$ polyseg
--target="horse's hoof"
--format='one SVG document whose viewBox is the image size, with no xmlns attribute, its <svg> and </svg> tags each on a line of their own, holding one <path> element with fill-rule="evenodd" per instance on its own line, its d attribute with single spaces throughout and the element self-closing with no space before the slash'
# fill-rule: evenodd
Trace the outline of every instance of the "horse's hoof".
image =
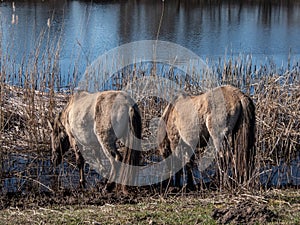
<svg viewBox="0 0 300 225">
<path fill-rule="evenodd" d="M 101 192 L 102 194 L 103 195 L 107 195 L 108 193 L 108 192 L 105 187 L 104 190 L 103 188 Z"/>
<path fill-rule="evenodd" d="M 112 192 L 115 187 L 115 184 L 113 183 L 109 183 L 111 184 L 106 184 L 104 190 L 107 192 L 105 193 L 109 193 Z"/>
<path fill-rule="evenodd" d="M 79 187 L 81 189 L 85 189 L 86 187 L 86 186 L 85 182 L 80 182 Z"/>
<path fill-rule="evenodd" d="M 197 191 L 197 189 L 195 185 L 191 186 L 187 186 L 186 188 L 187 192 L 193 192 Z"/>
</svg>

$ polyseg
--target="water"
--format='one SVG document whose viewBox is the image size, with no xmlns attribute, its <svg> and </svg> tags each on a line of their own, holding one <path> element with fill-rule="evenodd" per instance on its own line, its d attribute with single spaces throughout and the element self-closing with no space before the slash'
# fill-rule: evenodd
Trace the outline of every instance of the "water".
<svg viewBox="0 0 300 225">
<path fill-rule="evenodd" d="M 55 168 L 53 167 L 48 155 L 47 157 L 37 156 L 36 154 L 28 153 L 27 154 L 11 153 L 6 158 L 1 160 L 2 167 L 2 171 L 0 186 L 0 194 L 4 194 L 8 192 L 22 192 L 26 193 L 31 191 L 34 192 L 47 192 L 52 191 L 58 188 L 65 188 L 76 189 L 79 185 L 79 172 L 75 164 L 71 158 L 64 157 L 64 162 Z M 93 170 L 86 163 L 85 170 L 85 176 L 88 186 L 87 188 L 93 187 L 103 180 L 102 177 Z"/>
<path fill-rule="evenodd" d="M 289 56 L 292 62 L 300 62 L 300 1 L 280 1 L 281 3 L 269 3 L 274 1 L 223 1 L 219 4 L 209 3 L 215 1 L 193 1 L 165 0 L 164 6 L 160 0 L 154 1 L 145 0 L 135 1 L 72 1 L 55 0 L 49 1 L 2 1 L 0 3 L 0 44 L 1 72 L 5 69 L 8 82 L 15 82 L 14 74 L 19 74 L 20 67 L 25 72 L 28 63 L 34 61 L 35 55 L 39 55 L 38 70 L 47 71 L 45 61 L 54 68 L 61 80 L 63 85 L 70 83 L 74 76 L 78 81 L 88 65 L 108 51 L 121 45 L 135 41 L 157 39 L 175 43 L 189 49 L 204 59 L 208 58 L 216 61 L 220 58 L 246 56 L 251 54 L 254 64 L 260 65 L 270 60 L 279 66 L 287 66 Z M 36 161 L 33 157 L 16 155 L 6 161 L 15 163 L 7 166 L 7 173 L 11 173 L 12 177 L 5 178 L 3 185 L 10 191 L 16 191 L 15 187 L 21 187 L 30 182 L 27 178 L 35 174 L 34 178 L 46 185 L 51 185 L 49 178 L 44 174 L 51 174 L 49 160 Z M 268 166 L 261 176 L 261 183 L 266 186 L 280 183 L 285 184 L 299 185 L 299 157 L 289 165 L 282 163 L 278 166 Z M 33 161 L 37 164 L 32 171 L 26 169 L 27 165 Z M 56 69 L 54 63 L 57 54 L 58 64 Z M 22 177 L 15 178 L 16 174 Z M 40 167 L 46 168 L 40 171 Z"/>
<path fill-rule="evenodd" d="M 11 154 L 8 159 L 7 159 L 2 162 L 5 169 L 1 172 L 7 176 L 2 177 L 0 192 L 2 194 L 9 192 L 15 192 L 42 191 L 51 192 L 59 187 L 69 188 L 76 190 L 79 184 L 79 173 L 78 169 L 75 169 L 75 165 L 66 160 L 63 164 L 54 169 L 51 165 L 49 158 L 39 158 L 30 154 L 25 155 L 19 154 Z M 268 165 L 260 170 L 259 182 L 264 187 L 283 187 L 294 186 L 296 187 L 300 185 L 300 157 L 298 156 L 289 163 L 282 161 L 277 165 Z M 88 189 L 94 187 L 100 182 L 103 181 L 100 175 L 90 168 L 88 163 L 86 164 L 85 169 L 86 180 Z M 211 182 L 211 178 L 215 173 L 214 163 L 206 170 L 200 172 L 196 167 L 194 170 L 194 175 L 197 182 L 203 181 L 205 183 Z M 145 180 L 149 179 L 149 174 L 144 174 L 144 170 L 140 170 L 140 179 Z M 160 160 L 160 159 L 153 157 L 152 159 L 156 162 Z"/>
<path fill-rule="evenodd" d="M 36 54 L 44 55 L 48 48 L 51 52 L 45 55 L 54 58 L 55 50 L 59 48 L 59 65 L 56 71 L 66 83 L 70 82 L 70 78 L 76 76 L 78 80 L 89 64 L 102 54 L 118 46 L 135 41 L 157 39 L 175 43 L 191 50 L 201 57 L 216 60 L 220 57 L 227 57 L 251 54 L 255 64 L 262 64 L 267 60 L 272 60 L 277 66 L 286 65 L 290 54 L 292 62 L 299 62 L 300 56 L 300 1 L 279 1 L 282 3 L 272 3 L 265 1 L 223 1 L 219 4 L 205 1 L 192 1 L 166 0 L 164 4 L 160 1 L 87 1 L 60 1 L 14 1 L 1 1 L 0 6 L 0 35 L 2 55 L 10 64 L 5 70 L 12 74 L 17 74 L 20 67 L 27 63 Z M 161 27 L 158 25 L 163 14 Z"/>
</svg>

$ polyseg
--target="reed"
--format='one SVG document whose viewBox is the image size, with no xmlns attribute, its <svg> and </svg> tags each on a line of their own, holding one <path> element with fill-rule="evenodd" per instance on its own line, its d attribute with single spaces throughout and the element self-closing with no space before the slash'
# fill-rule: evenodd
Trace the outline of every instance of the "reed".
<svg viewBox="0 0 300 225">
<path fill-rule="evenodd" d="M 21 65 L 16 65 L 13 59 L 0 52 L 1 63 L 0 86 L 0 178 L 2 182 L 2 192 L 9 191 L 8 185 L 11 181 L 12 191 L 35 187 L 39 191 L 52 189 L 51 178 L 53 174 L 49 162 L 50 148 L 49 136 L 50 132 L 47 126 L 47 120 L 51 120 L 64 106 L 75 85 L 69 85 L 77 82 L 80 74 L 73 72 L 67 75 L 69 83 L 64 83 L 64 77 L 60 72 L 59 66 L 61 43 L 60 37 L 53 39 L 49 39 L 49 30 L 45 29 L 41 34 L 38 42 L 30 57 L 24 56 Z M 191 93 L 198 93 L 203 91 L 204 87 L 211 87 L 223 84 L 231 84 L 240 88 L 254 99 L 256 107 L 256 114 L 257 130 L 256 134 L 257 162 L 257 177 L 266 175 L 267 179 L 264 185 L 272 185 L 272 173 L 265 172 L 273 166 L 287 165 L 299 156 L 300 142 L 300 69 L 299 62 L 291 62 L 287 59 L 288 63 L 287 67 L 279 67 L 271 62 L 255 66 L 250 56 L 227 57 L 221 58 L 216 62 L 209 62 L 213 71 L 202 71 L 202 77 L 196 77 L 192 75 L 180 74 L 166 66 L 135 64 L 125 68 L 112 76 L 106 87 L 110 89 L 122 89 L 129 83 L 140 77 L 149 76 L 162 76 L 178 83 L 182 88 Z M 150 122 L 152 118 L 160 116 L 166 104 L 163 100 L 153 97 L 142 96 L 140 104 L 143 122 L 143 138 L 146 139 L 153 134 Z M 65 162 L 65 167 L 61 167 L 59 179 L 65 179 L 70 175 L 74 176 L 75 164 L 72 156 L 68 156 Z M 154 149 L 144 155 L 144 162 L 151 162 L 151 157 L 157 153 Z M 68 93 L 61 92 L 65 86 L 70 86 Z M 292 185 L 291 180 L 286 183 Z M 99 178 L 93 178 L 95 182 Z M 278 185 L 282 184 L 278 180 Z"/>
</svg>

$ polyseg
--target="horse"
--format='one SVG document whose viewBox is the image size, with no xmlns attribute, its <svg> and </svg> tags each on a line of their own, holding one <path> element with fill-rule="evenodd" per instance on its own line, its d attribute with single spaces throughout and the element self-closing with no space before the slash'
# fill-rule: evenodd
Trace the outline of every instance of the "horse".
<svg viewBox="0 0 300 225">
<path fill-rule="evenodd" d="M 211 89 L 207 92 L 197 95 L 191 95 L 180 93 L 168 104 L 163 113 L 158 126 L 157 141 L 159 153 L 165 158 L 173 154 L 178 162 L 178 158 L 186 167 L 187 175 L 187 187 L 191 188 L 194 187 L 194 181 L 190 165 L 193 165 L 195 158 L 195 151 L 197 147 L 203 147 L 207 148 L 212 145 L 214 156 L 218 156 L 217 159 L 218 171 L 223 172 L 227 169 L 227 173 L 231 172 L 237 183 L 243 183 L 249 180 L 253 171 L 256 152 L 255 149 L 255 106 L 251 98 L 233 86 L 226 85 Z M 172 174 L 175 174 L 175 185 L 183 184 L 179 180 L 182 175 L 182 170 L 177 173 L 179 165 L 177 164 L 177 171 L 171 169 Z M 179 149 L 190 149 L 186 152 Z M 221 175 L 219 181 L 223 179 Z"/>
<path fill-rule="evenodd" d="M 48 120 L 51 131 L 52 163 L 55 166 L 61 163 L 64 154 L 71 148 L 75 151 L 76 162 L 79 169 L 80 177 L 80 187 L 85 187 L 84 166 L 85 161 L 84 156 L 91 160 L 90 165 L 107 173 L 106 190 L 111 191 L 118 178 L 117 175 L 122 179 L 118 181 L 122 184 L 122 191 L 127 192 L 125 183 L 130 179 L 134 179 L 133 174 L 125 175 L 125 170 L 117 171 L 117 163 L 121 161 L 128 164 L 137 166 L 139 164 L 140 150 L 140 143 L 142 128 L 140 112 L 137 105 L 131 97 L 125 91 L 110 91 L 106 91 L 94 93 L 90 93 L 82 91 L 73 94 L 63 111 L 56 116 L 52 124 Z M 122 156 L 122 152 L 117 149 L 117 140 L 123 140 L 125 147 L 125 151 Z M 109 161 L 109 166 L 105 165 L 105 161 Z"/>
</svg>

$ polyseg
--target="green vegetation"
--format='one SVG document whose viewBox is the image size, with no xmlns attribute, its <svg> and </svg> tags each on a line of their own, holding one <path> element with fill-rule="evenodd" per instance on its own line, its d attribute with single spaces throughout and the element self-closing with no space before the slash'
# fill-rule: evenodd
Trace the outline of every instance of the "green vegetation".
<svg viewBox="0 0 300 225">
<path fill-rule="evenodd" d="M 93 206 L 71 206 L 48 208 L 29 209 L 20 211 L 15 209 L 0 211 L 0 217 L 12 224 L 61 224 L 215 224 L 214 220 L 210 217 L 212 206 L 207 206 L 203 207 L 197 200 L 176 199 L 183 202 L 171 202 L 154 200 L 134 205 L 115 205 Z"/>
<path fill-rule="evenodd" d="M 146 197 L 140 202 L 136 204 L 107 204 L 99 206 L 95 205 L 75 205 L 40 207 L 35 207 L 22 210 L 15 208 L 11 208 L 0 211 L 1 224 L 218 224 L 217 219 L 213 219 L 214 212 L 219 209 L 226 209 L 227 217 L 233 217 L 230 219 L 236 219 L 232 224 L 298 224 L 300 220 L 300 195 L 298 191 L 292 190 L 272 190 L 259 195 L 244 194 L 238 195 L 214 193 L 207 193 L 206 197 L 198 195 L 187 195 L 163 198 L 159 196 L 153 197 Z M 248 207 L 243 208 L 239 206 L 246 204 Z M 256 215 L 256 218 L 252 218 L 251 215 Z M 251 214 L 251 210 L 257 214 Z M 248 214 L 242 215 L 248 211 Z M 241 215 L 239 218 L 236 214 Z"/>
</svg>

